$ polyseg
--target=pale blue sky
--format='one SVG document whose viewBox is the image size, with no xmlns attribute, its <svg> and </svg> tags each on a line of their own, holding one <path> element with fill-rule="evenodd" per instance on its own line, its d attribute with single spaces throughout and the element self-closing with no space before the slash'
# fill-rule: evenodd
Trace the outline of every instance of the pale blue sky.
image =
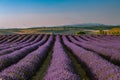
<svg viewBox="0 0 120 80">
<path fill-rule="evenodd" d="M 95 23 L 112 24 L 120 24 L 120 0 L 0 0 L 0 28 L 22 27 L 26 27 L 41 26 L 48 26 L 61 25 L 70 24 L 87 23 Z"/>
</svg>

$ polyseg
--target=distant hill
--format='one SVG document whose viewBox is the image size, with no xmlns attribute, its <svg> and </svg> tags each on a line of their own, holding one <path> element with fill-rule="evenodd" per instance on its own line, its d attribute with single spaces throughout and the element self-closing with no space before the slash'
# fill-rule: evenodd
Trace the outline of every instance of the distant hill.
<svg viewBox="0 0 120 80">
<path fill-rule="evenodd" d="M 97 23 L 84 23 L 82 24 L 78 24 L 68 25 L 66 26 L 70 26 L 83 27 L 87 27 L 100 26 L 110 26 L 108 25 Z"/>
<path fill-rule="evenodd" d="M 75 24 L 69 25 L 59 26 L 55 26 L 58 27 L 71 28 L 77 28 L 84 29 L 97 30 L 108 30 L 114 28 L 120 28 L 120 25 L 109 25 L 97 23 L 86 23 L 82 24 Z"/>
<path fill-rule="evenodd" d="M 69 25 L 57 26 L 43 27 L 38 27 L 24 28 L 19 28 L 15 29 L 17 28 L 9 29 L 0 29 L 0 34 L 8 34 L 6 35 L 13 34 L 75 34 L 76 32 L 83 31 L 87 31 L 88 34 L 94 31 L 105 30 L 109 30 L 113 28 L 120 28 L 120 26 L 107 25 L 103 24 L 95 23 L 87 23 L 83 24 L 77 24 Z"/>
</svg>

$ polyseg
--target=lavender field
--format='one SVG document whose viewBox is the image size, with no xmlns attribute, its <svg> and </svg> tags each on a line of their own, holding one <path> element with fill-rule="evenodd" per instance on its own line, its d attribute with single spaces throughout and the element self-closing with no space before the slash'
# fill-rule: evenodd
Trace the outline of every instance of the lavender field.
<svg viewBox="0 0 120 80">
<path fill-rule="evenodd" d="M 64 35 L 34 34 L 17 34 L 13 35 L 0 35 L 0 80 L 120 80 L 120 36 L 116 35 Z"/>
</svg>

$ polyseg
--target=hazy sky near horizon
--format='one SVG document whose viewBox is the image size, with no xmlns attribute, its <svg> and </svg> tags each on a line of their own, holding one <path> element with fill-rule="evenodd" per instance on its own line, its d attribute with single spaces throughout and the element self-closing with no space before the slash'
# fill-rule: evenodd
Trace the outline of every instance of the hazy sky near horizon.
<svg viewBox="0 0 120 80">
<path fill-rule="evenodd" d="M 98 23 L 109 24 L 113 24 L 117 25 L 120 24 L 120 0 L 0 0 L 0 28 L 6 28 L 31 27 L 36 26 L 34 27 L 41 26 L 49 26 L 62 25 L 71 24 L 88 23 Z"/>
</svg>

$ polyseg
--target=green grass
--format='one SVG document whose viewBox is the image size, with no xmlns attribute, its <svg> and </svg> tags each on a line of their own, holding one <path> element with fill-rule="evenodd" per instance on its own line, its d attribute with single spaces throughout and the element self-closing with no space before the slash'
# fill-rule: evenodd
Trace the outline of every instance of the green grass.
<svg viewBox="0 0 120 80">
<path fill-rule="evenodd" d="M 48 68 L 49 67 L 52 55 L 52 48 L 54 47 L 52 47 L 49 52 L 41 67 L 40 68 L 36 73 L 30 80 L 43 80 L 44 77 Z"/>
<path fill-rule="evenodd" d="M 77 59 L 73 53 L 71 53 L 71 51 L 64 45 L 65 50 L 68 55 L 72 61 L 75 69 L 76 73 L 80 76 L 81 80 L 90 80 L 86 72 L 83 67 Z"/>
</svg>

